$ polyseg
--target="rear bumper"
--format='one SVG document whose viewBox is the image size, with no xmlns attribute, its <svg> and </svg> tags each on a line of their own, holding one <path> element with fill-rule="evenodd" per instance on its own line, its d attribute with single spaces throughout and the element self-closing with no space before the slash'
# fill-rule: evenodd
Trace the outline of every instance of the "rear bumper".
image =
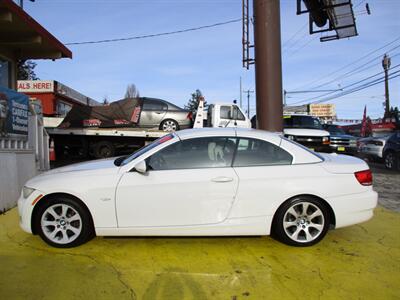
<svg viewBox="0 0 400 300">
<path fill-rule="evenodd" d="M 337 197 L 330 198 L 326 200 L 330 203 L 335 213 L 336 223 L 336 228 L 339 228 L 360 223 L 367 221 L 372 218 L 374 209 L 377 205 L 378 199 L 378 194 L 372 190 L 362 193 L 348 195 Z"/>
</svg>

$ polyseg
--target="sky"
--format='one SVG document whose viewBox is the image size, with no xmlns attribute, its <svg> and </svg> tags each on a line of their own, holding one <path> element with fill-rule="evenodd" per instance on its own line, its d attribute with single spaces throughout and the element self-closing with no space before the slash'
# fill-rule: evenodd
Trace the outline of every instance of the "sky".
<svg viewBox="0 0 400 300">
<path fill-rule="evenodd" d="M 73 53 L 73 59 L 47 60 L 38 60 L 35 72 L 41 80 L 56 80 L 100 102 L 106 97 L 111 101 L 123 98 L 128 84 L 136 84 L 141 96 L 165 99 L 182 107 L 196 89 L 200 89 L 208 102 L 230 102 L 234 99 L 240 99 L 240 78 L 242 78 L 242 90 L 255 90 L 254 67 L 247 70 L 242 67 L 242 28 L 241 22 L 174 35 L 109 43 L 67 46 Z M 281 0 L 281 16 L 283 79 L 283 87 L 287 92 L 287 104 L 303 104 L 325 98 L 322 93 L 293 93 L 297 91 L 349 89 L 358 85 L 351 85 L 382 71 L 381 58 L 386 53 L 392 57 L 392 73 L 400 69 L 395 66 L 400 63 L 400 0 L 353 0 L 359 36 L 353 38 L 321 43 L 318 34 L 312 35 L 308 33 L 308 15 L 296 15 L 296 0 Z M 129 37 L 173 31 L 217 23 L 241 18 L 241 0 L 37 0 L 33 2 L 25 0 L 23 9 L 63 43 L 67 43 Z M 324 103 L 335 103 L 338 119 L 361 119 L 365 105 L 370 118 L 378 118 L 383 116 L 384 87 L 383 83 Z M 400 106 L 400 76 L 390 81 L 390 98 L 392 106 Z M 253 92 L 250 96 L 250 114 L 255 114 L 255 96 Z M 244 110 L 247 108 L 247 96 L 242 92 Z M 371 15 L 365 13 L 365 3 L 370 5 Z M 380 77 L 380 75 L 359 83 L 361 84 Z"/>
</svg>

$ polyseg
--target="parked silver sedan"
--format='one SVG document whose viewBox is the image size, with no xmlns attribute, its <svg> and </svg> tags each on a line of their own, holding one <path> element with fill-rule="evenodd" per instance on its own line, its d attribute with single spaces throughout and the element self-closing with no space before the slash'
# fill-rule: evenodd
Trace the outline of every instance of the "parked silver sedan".
<svg viewBox="0 0 400 300">
<path fill-rule="evenodd" d="M 381 137 L 370 137 L 362 138 L 357 141 L 359 155 L 373 161 L 374 160 L 378 161 L 382 160 L 383 156 L 383 149 L 389 137 L 390 136 L 383 136 Z"/>
<path fill-rule="evenodd" d="M 182 129 L 191 127 L 192 122 L 191 117 L 191 112 L 183 109 L 175 105 L 164 100 L 152 98 L 143 97 L 143 106 L 139 122 L 139 127 L 153 128 L 156 127 L 164 131 L 174 131 Z"/>
</svg>

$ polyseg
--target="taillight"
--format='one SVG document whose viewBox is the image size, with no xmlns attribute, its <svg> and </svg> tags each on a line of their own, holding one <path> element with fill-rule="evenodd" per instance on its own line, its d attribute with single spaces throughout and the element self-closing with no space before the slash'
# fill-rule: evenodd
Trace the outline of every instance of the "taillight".
<svg viewBox="0 0 400 300">
<path fill-rule="evenodd" d="M 186 118 L 190 120 L 192 120 L 193 115 L 192 112 L 190 112 L 188 113 Z"/>
<path fill-rule="evenodd" d="M 369 170 L 365 170 L 357 172 L 354 173 L 356 178 L 361 185 L 368 186 L 372 185 L 372 183 L 373 179 L 371 170 L 367 169 Z"/>
</svg>

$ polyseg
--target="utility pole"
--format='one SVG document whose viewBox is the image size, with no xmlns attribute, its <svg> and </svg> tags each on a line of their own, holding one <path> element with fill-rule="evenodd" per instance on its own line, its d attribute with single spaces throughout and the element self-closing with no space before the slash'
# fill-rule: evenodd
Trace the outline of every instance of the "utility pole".
<svg viewBox="0 0 400 300">
<path fill-rule="evenodd" d="M 277 132 L 282 132 L 283 128 L 283 121 L 282 117 L 283 113 L 282 73 L 281 50 L 280 6 L 280 0 L 253 0 L 254 22 L 255 65 L 256 92 L 257 128 Z"/>
<path fill-rule="evenodd" d="M 240 108 L 242 108 L 242 78 L 240 75 Z"/>
<path fill-rule="evenodd" d="M 246 90 L 242 92 L 247 94 L 247 115 L 250 120 L 250 93 L 254 93 L 254 91 L 249 89 L 250 90 Z"/>
<path fill-rule="evenodd" d="M 389 86 L 388 73 L 391 65 L 391 61 L 390 57 L 386 54 L 385 54 L 382 61 L 382 65 L 385 73 L 385 117 L 388 117 L 390 112 L 390 107 L 389 90 Z"/>
</svg>

